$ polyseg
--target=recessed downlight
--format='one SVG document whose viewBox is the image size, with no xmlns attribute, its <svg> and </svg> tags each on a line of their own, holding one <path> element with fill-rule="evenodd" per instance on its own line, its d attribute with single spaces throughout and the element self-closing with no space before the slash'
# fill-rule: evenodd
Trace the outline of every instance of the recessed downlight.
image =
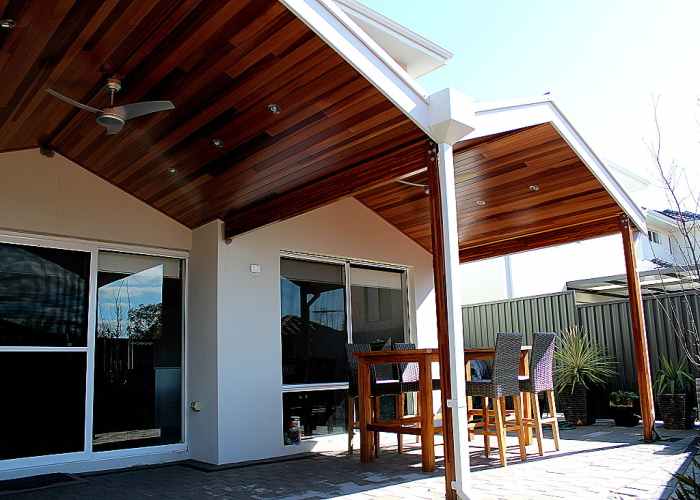
<svg viewBox="0 0 700 500">
<path fill-rule="evenodd" d="M 168 171 L 170 174 L 174 174 L 178 172 L 177 171 L 175 168 L 169 168 Z"/>
<path fill-rule="evenodd" d="M 540 189 L 539 185 L 535 184 L 529 186 L 529 190 L 532 192 L 538 192 Z"/>
<path fill-rule="evenodd" d="M 281 112 L 281 108 L 278 104 L 274 103 L 271 103 L 267 105 L 267 109 L 269 113 L 276 114 L 280 114 Z"/>
<path fill-rule="evenodd" d="M 484 200 L 476 200 L 475 203 L 476 206 L 482 207 L 487 205 L 487 202 Z"/>
<path fill-rule="evenodd" d="M 222 149 L 224 147 L 224 143 L 222 139 L 218 138 L 214 138 L 211 140 L 211 144 L 218 149 Z"/>
<path fill-rule="evenodd" d="M 0 19 L 0 28 L 10 30 L 16 27 L 16 22 L 12 19 Z"/>
</svg>

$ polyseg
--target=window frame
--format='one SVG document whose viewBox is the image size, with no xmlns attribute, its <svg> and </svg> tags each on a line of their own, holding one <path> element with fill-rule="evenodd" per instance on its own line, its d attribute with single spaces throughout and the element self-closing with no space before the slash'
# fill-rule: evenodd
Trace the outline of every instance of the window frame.
<svg viewBox="0 0 700 500">
<path fill-rule="evenodd" d="M 404 312 L 405 338 L 409 341 L 415 341 L 412 325 L 413 311 L 412 295 L 409 289 L 411 283 L 410 274 L 413 268 L 405 265 L 345 257 L 337 257 L 315 254 L 282 250 L 280 254 L 278 264 L 284 259 L 290 259 L 340 265 L 344 266 L 347 342 L 352 344 L 352 315 L 351 292 L 351 266 L 358 266 L 368 267 L 380 270 L 384 269 L 392 271 L 398 271 L 402 273 L 402 288 Z M 282 393 L 348 389 L 349 382 L 336 382 L 301 384 L 286 384 L 280 379 Z M 280 269 L 278 283 L 279 287 L 282 276 Z M 279 336 L 281 345 L 281 324 L 280 326 Z M 280 350 L 280 366 L 282 366 L 282 359 Z"/>
<path fill-rule="evenodd" d="M 187 362 L 188 334 L 188 312 L 189 252 L 176 250 L 161 249 L 136 245 L 104 242 L 77 238 L 40 235 L 0 230 L 0 243 L 47 248 L 70 251 L 82 251 L 90 254 L 90 268 L 88 301 L 87 342 L 85 347 L 23 346 L 0 346 L 0 352 L 84 352 L 86 356 L 86 378 L 84 432 L 83 451 L 0 460 L 0 473 L 13 470 L 62 464 L 71 462 L 129 458 L 147 455 L 187 451 L 189 441 L 187 410 L 187 390 L 188 368 Z M 95 351 L 98 257 L 100 251 L 118 252 L 132 254 L 181 259 L 183 267 L 182 276 L 183 295 L 182 320 L 182 401 L 181 408 L 182 422 L 181 439 L 179 443 L 172 444 L 104 451 L 92 451 Z"/>
</svg>

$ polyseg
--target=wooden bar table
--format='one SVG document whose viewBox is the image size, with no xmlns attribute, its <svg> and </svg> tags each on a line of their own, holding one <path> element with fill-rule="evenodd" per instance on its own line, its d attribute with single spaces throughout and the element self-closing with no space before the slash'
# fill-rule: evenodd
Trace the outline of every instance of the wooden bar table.
<svg viewBox="0 0 700 500">
<path fill-rule="evenodd" d="M 424 472 L 431 472 L 435 470 L 434 434 L 442 432 L 442 428 L 434 426 L 432 364 L 439 361 L 439 351 L 435 348 L 395 351 L 356 352 L 354 356 L 358 359 L 358 378 L 359 416 L 361 463 L 370 463 L 374 457 L 374 432 L 385 432 L 416 435 L 421 437 L 422 467 Z M 419 416 L 387 421 L 375 421 L 372 415 L 370 370 L 372 365 L 418 363 L 419 369 L 419 393 L 418 400 L 420 405 Z M 465 377 L 470 378 L 469 362 L 473 360 L 486 360 L 495 358 L 495 348 L 465 348 Z M 521 352 L 520 375 L 527 375 L 530 346 L 523 346 Z M 528 407 L 526 416 L 530 416 Z"/>
</svg>

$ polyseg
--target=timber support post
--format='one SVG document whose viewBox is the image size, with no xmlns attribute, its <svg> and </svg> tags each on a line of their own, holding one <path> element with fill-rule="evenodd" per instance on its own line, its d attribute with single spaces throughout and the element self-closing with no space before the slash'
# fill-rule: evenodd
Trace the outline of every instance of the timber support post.
<svg viewBox="0 0 700 500">
<path fill-rule="evenodd" d="M 649 442 L 654 440 L 654 429 L 655 417 L 649 357 L 640 281 L 637 269 L 635 245 L 635 233 L 639 233 L 627 216 L 623 215 L 620 220 L 620 224 L 624 251 L 630 309 L 630 317 L 634 357 L 640 401 L 644 440 Z"/>
</svg>

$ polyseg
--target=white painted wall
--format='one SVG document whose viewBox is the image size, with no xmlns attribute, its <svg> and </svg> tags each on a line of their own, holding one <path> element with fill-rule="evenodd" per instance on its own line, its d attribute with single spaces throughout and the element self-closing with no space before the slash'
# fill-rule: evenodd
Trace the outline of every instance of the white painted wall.
<svg viewBox="0 0 700 500">
<path fill-rule="evenodd" d="M 64 236 L 107 242 L 129 243 L 141 246 L 187 250 L 191 247 L 191 230 L 179 223 L 60 155 L 50 158 L 40 155 L 37 148 L 0 154 L 0 229 L 42 234 Z"/>
<path fill-rule="evenodd" d="M 234 238 L 230 244 L 220 243 L 222 271 L 219 286 L 221 293 L 220 375 L 219 399 L 219 461 L 223 463 L 265 458 L 303 451 L 299 446 L 284 447 L 282 433 L 282 399 L 280 283 L 279 268 L 280 252 L 284 250 L 372 260 L 412 266 L 411 276 L 417 309 L 415 317 L 419 346 L 436 346 L 436 324 L 431 255 L 355 199 L 346 199 L 291 220 L 271 225 Z M 261 274 L 252 274 L 249 267 L 254 263 L 262 266 Z M 193 286 L 189 294 L 198 294 L 197 289 Z M 193 319 L 191 331 L 196 327 Z"/>
<path fill-rule="evenodd" d="M 187 376 L 187 390 L 188 402 L 197 401 L 201 406 L 201 411 L 186 409 L 187 425 L 191 458 L 210 463 L 219 463 L 219 429 L 219 377 L 220 365 L 218 357 L 221 331 L 221 310 L 220 301 L 224 300 L 220 291 L 221 247 L 222 221 L 214 221 L 193 231 L 191 252 L 189 262 L 188 285 L 189 289 L 188 301 Z"/>
</svg>

